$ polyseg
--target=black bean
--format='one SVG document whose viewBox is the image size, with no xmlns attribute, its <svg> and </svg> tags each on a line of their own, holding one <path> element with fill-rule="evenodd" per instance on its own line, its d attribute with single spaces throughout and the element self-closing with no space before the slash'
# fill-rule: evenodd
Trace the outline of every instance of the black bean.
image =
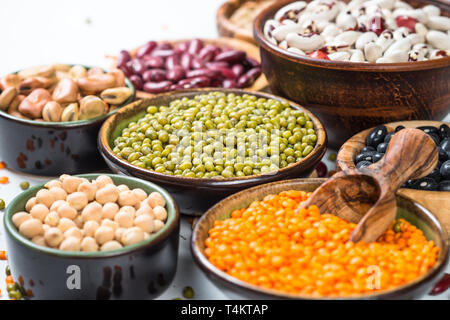
<svg viewBox="0 0 450 320">
<path fill-rule="evenodd" d="M 450 191 L 450 180 L 444 180 L 439 183 L 439 191 Z"/>
<path fill-rule="evenodd" d="M 373 156 L 372 160 L 374 164 L 375 163 L 381 160 L 384 155 L 384 153 L 377 153 Z"/>
<path fill-rule="evenodd" d="M 384 139 L 385 144 L 386 143 L 389 143 L 395 133 L 389 133 L 391 134 L 387 134 Z"/>
<path fill-rule="evenodd" d="M 449 138 L 450 138 L 450 129 L 448 125 L 446 124 L 444 124 L 440 126 L 438 131 L 441 139 L 442 140 Z"/>
<path fill-rule="evenodd" d="M 402 125 L 400 125 L 395 128 L 395 133 L 400 131 L 406 128 Z"/>
<path fill-rule="evenodd" d="M 416 189 L 416 186 L 417 180 L 409 180 L 402 186 L 405 188 Z"/>
<path fill-rule="evenodd" d="M 427 175 L 427 177 L 432 179 L 436 181 L 437 182 L 439 182 L 441 180 L 440 171 L 440 167 L 436 166 L 430 173 L 430 174 Z"/>
<path fill-rule="evenodd" d="M 441 141 L 440 146 L 444 151 L 449 152 L 450 152 L 450 138 L 447 138 Z"/>
<path fill-rule="evenodd" d="M 384 142 L 382 143 L 380 143 L 377 147 L 378 154 L 379 153 L 385 153 L 387 149 L 388 145 L 388 143 Z"/>
<path fill-rule="evenodd" d="M 428 134 L 433 140 L 438 147 L 440 144 L 440 139 L 437 133 L 428 133 Z"/>
<path fill-rule="evenodd" d="M 376 151 L 376 149 L 374 147 L 370 146 L 365 146 L 361 151 L 360 153 L 365 153 L 369 151 Z"/>
<path fill-rule="evenodd" d="M 437 149 L 439 157 L 439 161 L 444 162 L 447 160 L 449 160 L 448 157 L 448 153 L 443 149 L 439 146 L 437 146 Z"/>
<path fill-rule="evenodd" d="M 443 179 L 445 180 L 449 180 L 450 178 L 450 160 L 447 160 L 441 165 L 440 169 L 440 173 Z"/>
<path fill-rule="evenodd" d="M 375 148 L 379 143 L 383 142 L 387 134 L 387 129 L 384 125 L 380 125 L 373 129 L 369 134 L 366 140 L 366 144 Z"/>
<path fill-rule="evenodd" d="M 366 161 L 373 162 L 373 156 L 378 152 L 373 151 L 369 151 L 369 152 L 362 153 L 357 155 L 355 159 L 355 162 L 358 163 L 362 161 Z"/>
<path fill-rule="evenodd" d="M 431 133 L 436 133 L 437 135 L 438 131 L 438 128 L 437 128 L 433 126 L 421 126 L 416 128 L 419 129 L 423 131 L 428 134 Z"/>
<path fill-rule="evenodd" d="M 439 187 L 435 180 L 426 177 L 418 180 L 417 180 L 416 184 L 416 188 L 420 190 L 434 191 L 438 190 Z"/>
<path fill-rule="evenodd" d="M 372 162 L 366 161 L 359 161 L 361 162 L 357 163 L 356 168 L 359 169 L 372 165 Z"/>
</svg>

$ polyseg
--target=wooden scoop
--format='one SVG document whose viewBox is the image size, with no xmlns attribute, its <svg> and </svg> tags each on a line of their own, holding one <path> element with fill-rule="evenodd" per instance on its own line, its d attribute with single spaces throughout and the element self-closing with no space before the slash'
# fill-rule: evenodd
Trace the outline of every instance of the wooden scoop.
<svg viewBox="0 0 450 320">
<path fill-rule="evenodd" d="M 376 241 L 383 232 L 389 228 L 396 216 L 396 192 L 408 179 L 419 179 L 429 174 L 437 165 L 438 155 L 435 143 L 428 135 L 421 130 L 412 128 L 408 128 L 400 131 L 393 136 L 384 157 L 376 163 L 361 169 L 349 169 L 338 173 L 324 183 L 302 204 L 301 208 L 306 208 L 312 205 L 317 205 L 322 213 L 328 212 L 353 223 L 358 223 L 351 235 L 350 240 L 356 242 L 360 241 L 369 242 Z"/>
</svg>

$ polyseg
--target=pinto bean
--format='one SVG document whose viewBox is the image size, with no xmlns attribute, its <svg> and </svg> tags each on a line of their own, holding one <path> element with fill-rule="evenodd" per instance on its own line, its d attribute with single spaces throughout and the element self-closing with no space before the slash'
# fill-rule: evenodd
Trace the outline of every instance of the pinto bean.
<svg viewBox="0 0 450 320">
<path fill-rule="evenodd" d="M 48 78 L 40 77 L 32 77 L 34 78 L 29 78 L 24 80 L 20 82 L 19 86 L 19 90 L 20 94 L 28 95 L 30 93 L 35 89 L 39 88 L 43 88 L 46 89 L 51 86 L 52 82 Z"/>
</svg>

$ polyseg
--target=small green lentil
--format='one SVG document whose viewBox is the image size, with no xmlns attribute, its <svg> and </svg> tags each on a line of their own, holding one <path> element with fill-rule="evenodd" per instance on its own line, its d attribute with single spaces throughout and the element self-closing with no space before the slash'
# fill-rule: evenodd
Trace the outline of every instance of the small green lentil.
<svg viewBox="0 0 450 320">
<path fill-rule="evenodd" d="M 20 188 L 23 190 L 27 190 L 29 188 L 30 184 L 29 182 L 25 181 L 24 181 L 20 183 Z"/>
<path fill-rule="evenodd" d="M 189 286 L 188 286 L 183 289 L 183 297 L 187 299 L 191 299 L 194 298 L 195 293 L 194 292 L 193 288 Z"/>
<path fill-rule="evenodd" d="M 5 201 L 2 199 L 0 199 L 0 210 L 3 210 L 5 207 Z"/>
</svg>

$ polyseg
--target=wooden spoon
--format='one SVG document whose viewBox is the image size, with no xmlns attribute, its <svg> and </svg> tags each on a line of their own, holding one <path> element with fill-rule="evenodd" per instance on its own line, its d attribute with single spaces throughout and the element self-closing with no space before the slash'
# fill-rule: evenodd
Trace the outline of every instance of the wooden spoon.
<svg viewBox="0 0 450 320">
<path fill-rule="evenodd" d="M 392 224 L 397 212 L 395 196 L 397 190 L 409 179 L 419 179 L 429 174 L 437 165 L 438 155 L 434 141 L 420 129 L 407 128 L 400 131 L 393 136 L 384 157 L 376 163 L 361 169 L 349 169 L 336 174 L 322 185 L 302 204 L 301 208 L 306 208 L 312 205 L 317 205 L 322 213 L 328 212 L 348 221 L 358 224 L 351 235 L 350 240 L 356 242 L 360 241 L 369 242 L 376 241 L 381 234 Z"/>
</svg>

